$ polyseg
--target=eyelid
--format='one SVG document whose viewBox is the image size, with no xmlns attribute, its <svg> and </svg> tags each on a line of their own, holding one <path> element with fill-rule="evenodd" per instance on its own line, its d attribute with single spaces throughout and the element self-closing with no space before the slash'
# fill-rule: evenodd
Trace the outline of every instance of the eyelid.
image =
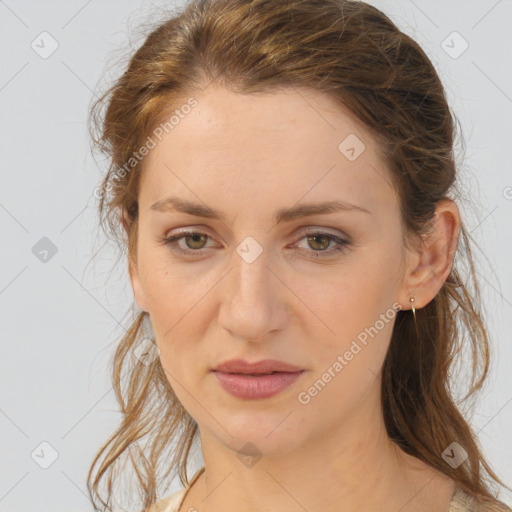
<svg viewBox="0 0 512 512">
<path fill-rule="evenodd" d="M 302 226 L 300 236 L 294 243 L 295 246 L 300 241 L 308 236 L 320 235 L 327 236 L 329 243 L 334 242 L 336 245 L 328 250 L 315 251 L 299 248 L 302 252 L 307 253 L 310 259 L 314 254 L 316 258 L 326 258 L 333 257 L 338 253 L 344 253 L 353 245 L 351 237 L 343 233 L 341 235 L 332 233 L 327 228 L 312 226 Z M 171 251 L 189 256 L 202 256 L 207 249 L 203 248 L 195 250 L 193 249 L 182 249 L 178 244 L 181 240 L 195 234 L 204 235 L 211 239 L 215 238 L 209 234 L 209 230 L 202 227 L 187 226 L 177 231 L 175 231 L 158 240 L 163 245 L 168 246 Z"/>
<path fill-rule="evenodd" d="M 306 226 L 302 226 L 294 230 L 294 237 L 299 235 L 303 236 L 309 234 L 314 234 L 320 232 L 323 234 L 327 234 L 341 238 L 348 242 L 352 243 L 352 238 L 347 233 L 336 228 L 314 225 L 310 225 Z M 208 227 L 203 225 L 191 225 L 178 228 L 166 232 L 165 237 L 175 236 L 179 234 L 183 234 L 198 233 L 207 235 L 211 238 L 215 238 Z M 335 232 L 328 231 L 333 229 Z"/>
</svg>

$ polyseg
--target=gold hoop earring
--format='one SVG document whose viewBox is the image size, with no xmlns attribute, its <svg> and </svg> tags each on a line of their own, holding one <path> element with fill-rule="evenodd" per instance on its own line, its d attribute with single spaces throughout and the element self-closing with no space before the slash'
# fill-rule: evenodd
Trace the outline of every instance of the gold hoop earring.
<svg viewBox="0 0 512 512">
<path fill-rule="evenodd" d="M 410 300 L 412 312 L 414 317 L 414 321 L 416 322 L 415 308 L 414 303 L 415 299 L 414 297 L 410 297 Z"/>
</svg>

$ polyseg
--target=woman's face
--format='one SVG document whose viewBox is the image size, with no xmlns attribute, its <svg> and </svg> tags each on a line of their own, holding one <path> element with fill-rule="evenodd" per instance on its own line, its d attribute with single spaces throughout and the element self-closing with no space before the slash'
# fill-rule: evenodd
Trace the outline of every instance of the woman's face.
<svg viewBox="0 0 512 512">
<path fill-rule="evenodd" d="M 325 435 L 349 421 L 379 422 L 380 374 L 399 303 L 408 309 L 408 292 L 402 280 L 406 263 L 398 204 L 388 171 L 378 157 L 374 140 L 348 112 L 317 92 L 293 89 L 261 95 L 241 95 L 211 86 L 195 97 L 198 104 L 179 120 L 146 156 L 139 198 L 137 266 L 130 271 L 136 302 L 149 313 L 164 370 L 179 400 L 199 425 L 200 431 L 237 450 L 250 441 L 262 454 L 283 453 Z M 236 396 L 225 389 L 212 369 L 230 359 L 244 359 L 251 362 L 274 358 L 304 370 L 291 384 L 272 396 Z M 165 200 L 171 196 L 185 205 L 196 205 L 195 214 L 180 211 Z M 328 213 L 311 205 L 343 201 L 346 207 Z M 165 244 L 162 239 L 190 232 L 199 232 Z M 200 215 L 203 211 L 217 211 L 219 218 Z"/>
</svg>

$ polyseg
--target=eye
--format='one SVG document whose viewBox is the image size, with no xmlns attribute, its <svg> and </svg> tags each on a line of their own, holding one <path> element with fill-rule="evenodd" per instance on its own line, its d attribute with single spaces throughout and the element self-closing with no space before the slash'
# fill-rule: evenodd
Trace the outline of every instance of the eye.
<svg viewBox="0 0 512 512">
<path fill-rule="evenodd" d="M 352 244 L 347 240 L 343 239 L 333 234 L 316 230 L 307 233 L 302 237 L 307 239 L 307 244 L 315 250 L 311 251 L 306 251 L 307 257 L 317 258 L 332 257 L 333 255 L 348 251 L 348 247 Z M 323 250 L 331 244 L 332 241 L 336 244 L 331 250 Z"/>
<path fill-rule="evenodd" d="M 179 234 L 169 236 L 161 239 L 160 242 L 169 247 L 174 251 L 185 254 L 201 253 L 199 252 L 204 246 L 204 242 L 210 236 L 205 233 L 197 231 L 186 231 Z M 189 247 L 189 249 L 185 249 L 179 245 L 178 241 L 183 239 L 192 241 L 185 244 Z"/>
<path fill-rule="evenodd" d="M 306 239 L 309 246 L 313 248 L 313 251 L 304 250 L 307 257 L 317 258 L 328 257 L 338 253 L 347 251 L 351 242 L 330 233 L 319 231 L 306 232 L 299 240 Z M 167 246 L 173 251 L 183 254 L 197 256 L 202 254 L 202 250 L 205 246 L 207 239 L 210 238 L 208 234 L 200 231 L 184 231 L 177 234 L 172 235 L 159 239 L 159 242 Z M 330 250 L 325 250 L 333 241 L 337 245 Z M 185 241 L 186 248 L 180 245 L 181 240 Z"/>
</svg>

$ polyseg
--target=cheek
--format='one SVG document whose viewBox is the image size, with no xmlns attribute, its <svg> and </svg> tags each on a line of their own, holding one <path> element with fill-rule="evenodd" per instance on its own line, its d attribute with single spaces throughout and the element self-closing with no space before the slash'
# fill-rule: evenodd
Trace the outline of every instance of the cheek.
<svg viewBox="0 0 512 512">
<path fill-rule="evenodd" d="M 198 355 L 198 341 L 203 339 L 208 317 L 204 309 L 206 302 L 205 291 L 211 288 L 215 283 L 198 277 L 192 278 L 189 271 L 185 271 L 183 266 L 172 264 L 163 250 L 154 248 L 151 250 L 141 251 L 140 268 L 141 282 L 150 314 L 150 321 L 160 352 L 163 367 L 180 381 L 179 374 L 185 374 L 185 369 L 193 367 L 199 362 Z"/>
<path fill-rule="evenodd" d="M 180 272 L 178 266 L 173 265 L 165 248 L 153 245 L 146 241 L 141 241 L 139 256 L 139 268 L 141 283 L 148 306 L 151 312 L 152 317 L 159 318 L 161 313 L 165 313 L 170 310 L 174 311 L 180 309 L 183 299 L 187 299 L 197 286 L 189 279 L 184 278 L 183 272 Z"/>
<path fill-rule="evenodd" d="M 370 389 L 374 389 L 377 397 L 377 388 L 381 387 L 380 373 L 390 341 L 397 310 L 386 303 L 382 296 L 378 299 L 379 287 L 348 287 L 342 292 L 334 295 L 340 300 L 336 306 L 326 300 L 320 304 L 318 314 L 327 321 L 334 334 L 325 330 L 327 334 L 314 337 L 314 347 L 309 347 L 314 366 L 309 379 L 305 380 L 303 387 L 299 390 L 302 394 L 297 397 L 298 401 L 311 416 L 322 415 L 327 422 L 334 421 L 341 416 L 348 416 L 358 407 Z"/>
<path fill-rule="evenodd" d="M 316 365 L 307 384 L 305 399 L 311 398 L 312 408 L 328 415 L 333 400 L 347 411 L 356 406 L 361 397 L 370 386 L 380 385 L 379 375 L 389 344 L 397 311 L 395 299 L 399 259 L 399 254 L 386 247 L 379 249 L 373 246 L 371 250 L 359 251 L 357 257 L 332 273 L 331 278 L 314 284 L 302 282 L 302 294 L 308 289 L 308 305 L 322 321 L 318 323 L 320 331 L 310 333 L 309 338 L 315 340 L 315 348 L 309 348 Z M 308 389 L 320 399 L 310 397 Z M 316 325 L 318 319 L 311 317 Z M 347 394 L 348 389 L 353 390 Z"/>
<path fill-rule="evenodd" d="M 345 265 L 334 268 L 328 279 L 323 279 L 319 281 L 303 280 L 298 284 L 299 296 L 306 297 L 305 303 L 317 316 L 312 317 L 324 334 L 319 337 L 325 341 L 321 344 L 327 349 L 342 348 L 367 328 L 372 326 L 384 315 L 394 317 L 396 294 L 399 261 L 396 255 L 385 251 L 368 250 L 359 252 Z M 379 330 L 387 331 L 379 322 Z M 384 337 L 388 336 L 389 332 L 383 332 Z"/>
</svg>

